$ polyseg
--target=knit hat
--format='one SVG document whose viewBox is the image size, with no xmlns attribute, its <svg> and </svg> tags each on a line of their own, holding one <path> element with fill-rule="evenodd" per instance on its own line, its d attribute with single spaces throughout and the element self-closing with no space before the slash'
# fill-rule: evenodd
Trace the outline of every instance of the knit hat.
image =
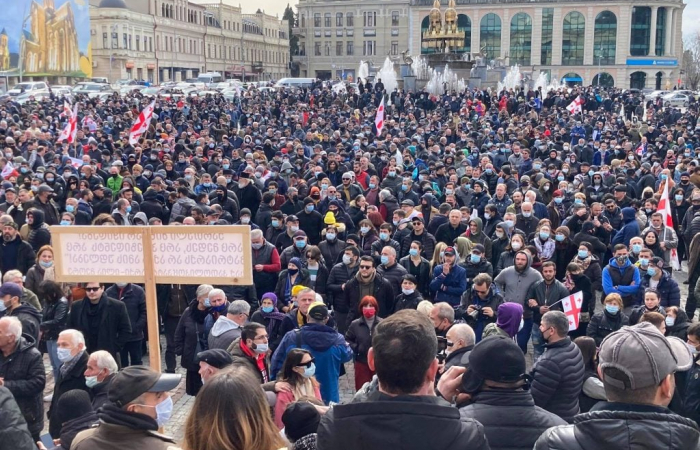
<svg viewBox="0 0 700 450">
<path fill-rule="evenodd" d="M 298 257 L 294 257 L 290 259 L 288 264 L 292 264 L 296 266 L 299 270 L 300 269 L 302 268 L 302 264 L 300 259 Z"/>
<path fill-rule="evenodd" d="M 80 389 L 73 389 L 62 394 L 58 400 L 57 409 L 58 417 L 60 417 L 62 423 L 75 419 L 93 411 L 93 409 L 89 394 L 85 391 Z"/>
<path fill-rule="evenodd" d="M 302 402 L 294 402 L 287 407 L 282 416 L 282 421 L 285 427 L 285 433 L 293 442 L 305 436 L 316 432 L 320 421 L 320 415 L 313 404 Z"/>
<path fill-rule="evenodd" d="M 278 300 L 278 299 L 275 293 L 271 292 L 266 292 L 261 298 L 261 302 L 265 299 L 270 299 L 272 302 L 274 307 L 275 305 L 276 307 Z"/>
<path fill-rule="evenodd" d="M 297 296 L 301 290 L 305 289 L 306 287 L 302 285 L 296 285 L 291 288 L 291 295 L 293 296 Z"/>
<path fill-rule="evenodd" d="M 324 223 L 327 225 L 334 225 L 336 222 L 335 217 L 333 213 L 329 211 L 326 214 L 324 217 Z"/>
<path fill-rule="evenodd" d="M 485 380 L 504 383 L 514 383 L 525 379 L 526 367 L 524 354 L 513 340 L 504 336 L 496 336 L 483 340 L 475 346 L 469 355 L 469 369 L 462 377 L 462 392 L 473 394 L 479 391 Z"/>
<path fill-rule="evenodd" d="M 556 234 L 562 234 L 568 238 L 569 238 L 570 234 L 570 229 L 566 226 L 559 226 L 555 231 Z"/>
</svg>

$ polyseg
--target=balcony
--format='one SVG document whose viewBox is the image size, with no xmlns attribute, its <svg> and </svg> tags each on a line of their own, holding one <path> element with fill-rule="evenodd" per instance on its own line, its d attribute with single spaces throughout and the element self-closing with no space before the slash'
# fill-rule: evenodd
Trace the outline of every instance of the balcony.
<svg viewBox="0 0 700 450">
<path fill-rule="evenodd" d="M 299 26 L 295 26 L 293 27 L 292 28 L 292 35 L 294 36 L 305 37 L 306 35 L 306 28 L 298 27 Z"/>
</svg>

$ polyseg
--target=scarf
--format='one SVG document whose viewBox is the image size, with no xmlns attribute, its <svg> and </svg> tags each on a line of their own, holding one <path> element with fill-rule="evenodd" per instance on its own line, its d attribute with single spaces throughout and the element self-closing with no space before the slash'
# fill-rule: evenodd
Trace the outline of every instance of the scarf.
<svg viewBox="0 0 700 450">
<path fill-rule="evenodd" d="M 77 354 L 69 361 L 65 362 L 61 365 L 60 369 L 61 379 L 65 378 L 66 374 L 70 372 L 78 363 L 80 361 L 81 357 L 85 350 L 82 350 Z"/>
<path fill-rule="evenodd" d="M 574 286 L 575 288 L 575 283 L 570 274 L 567 274 L 565 277 L 563 284 L 570 292 L 573 292 Z"/>
<path fill-rule="evenodd" d="M 553 255 L 555 251 L 555 243 L 552 239 L 548 239 L 543 244 L 539 238 L 535 238 L 534 241 L 535 246 L 538 252 L 538 256 L 540 260 L 549 260 Z"/>
<path fill-rule="evenodd" d="M 305 378 L 302 382 L 293 385 L 293 392 L 295 401 L 298 401 L 305 397 L 316 397 L 314 386 L 310 378 Z"/>
<path fill-rule="evenodd" d="M 156 420 L 144 414 L 131 412 L 128 412 L 110 403 L 107 403 L 101 407 L 98 413 L 99 419 L 106 423 L 121 426 L 135 430 L 158 431 L 158 425 Z"/>
<path fill-rule="evenodd" d="M 371 276 L 366 279 L 362 277 L 358 270 L 356 277 L 358 281 L 359 289 L 359 298 L 360 300 L 366 296 L 370 295 L 370 296 L 374 294 L 374 283 L 376 275 L 376 271 L 373 272 Z"/>
<path fill-rule="evenodd" d="M 592 255 L 589 254 L 586 258 L 582 259 L 580 259 L 577 255 L 572 262 L 576 262 L 579 266 L 580 265 L 583 271 L 587 270 L 587 269 L 592 261 Z"/>
<path fill-rule="evenodd" d="M 305 316 L 301 313 L 299 309 L 297 309 L 297 315 L 296 313 L 298 329 L 299 328 L 306 324 L 306 316 Z"/>
<path fill-rule="evenodd" d="M 271 333 L 273 328 L 276 321 L 281 321 L 285 318 L 286 314 L 278 311 L 276 306 L 271 313 L 266 313 L 260 309 L 261 313 L 264 319 L 268 320 L 268 324 L 266 328 L 269 334 Z"/>
<path fill-rule="evenodd" d="M 265 354 L 257 354 L 251 349 L 241 339 L 240 345 L 243 352 L 250 358 L 255 360 L 258 369 L 263 379 L 263 383 L 269 382 L 265 361 Z"/>
</svg>

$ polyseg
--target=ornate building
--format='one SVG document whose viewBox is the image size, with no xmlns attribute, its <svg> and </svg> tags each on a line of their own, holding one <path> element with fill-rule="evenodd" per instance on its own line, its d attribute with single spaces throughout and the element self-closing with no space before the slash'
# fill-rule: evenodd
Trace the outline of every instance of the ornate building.
<svg viewBox="0 0 700 450">
<path fill-rule="evenodd" d="M 24 31 L 21 44 L 22 64 L 23 70 L 30 74 L 67 74 L 80 72 L 80 54 L 77 33 L 71 3 L 67 2 L 56 10 L 53 0 L 44 0 L 42 5 L 35 0 L 31 3 L 28 19 L 30 23 L 30 29 Z"/>
<path fill-rule="evenodd" d="M 4 27 L 0 33 L 0 71 L 4 71 L 9 70 L 10 66 L 10 61 L 9 42 L 7 34 Z"/>
</svg>

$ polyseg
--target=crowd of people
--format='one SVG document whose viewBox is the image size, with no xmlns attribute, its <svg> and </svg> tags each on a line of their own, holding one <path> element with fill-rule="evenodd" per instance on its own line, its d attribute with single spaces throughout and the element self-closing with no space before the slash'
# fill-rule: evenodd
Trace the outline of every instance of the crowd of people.
<svg viewBox="0 0 700 450">
<path fill-rule="evenodd" d="M 346 92 L 318 82 L 311 90 L 245 91 L 234 101 L 211 95 L 179 99 L 157 98 L 149 129 L 132 145 L 128 128 L 150 100 L 137 92 L 104 100 L 73 97 L 80 125 L 73 143 L 57 140 L 68 119 L 62 97 L 0 105 L 0 223 L 3 240 L 0 250 L 0 404 L 7 419 L 0 442 L 19 450 L 41 447 L 46 428 L 60 449 L 181 448 L 188 450 L 248 449 L 414 449 L 696 448 L 700 443 L 700 324 L 695 317 L 700 288 L 700 127 L 697 102 L 681 111 L 632 91 L 575 86 L 554 91 L 469 89 L 461 93 L 389 92 L 367 81 Z M 233 224 L 251 227 L 253 285 L 157 285 L 158 321 L 164 340 L 164 374 L 145 367 L 147 315 L 145 290 L 136 283 L 62 283 L 55 279 L 51 226 L 219 226 Z M 197 396 L 180 443 L 158 433 L 173 415 L 171 392 L 184 374 L 186 395 Z M 352 401 L 342 405 L 340 378 L 350 371 L 356 392 Z M 580 292 L 583 299 L 576 322 L 560 300 Z M 377 131 L 374 118 L 382 98 L 387 99 L 384 126 Z M 687 274 L 688 296 L 682 300 L 678 279 Z M 582 111 L 566 108 L 580 98 Z M 53 394 L 43 396 L 52 377 Z M 45 353 L 52 371 L 43 369 Z"/>
</svg>

